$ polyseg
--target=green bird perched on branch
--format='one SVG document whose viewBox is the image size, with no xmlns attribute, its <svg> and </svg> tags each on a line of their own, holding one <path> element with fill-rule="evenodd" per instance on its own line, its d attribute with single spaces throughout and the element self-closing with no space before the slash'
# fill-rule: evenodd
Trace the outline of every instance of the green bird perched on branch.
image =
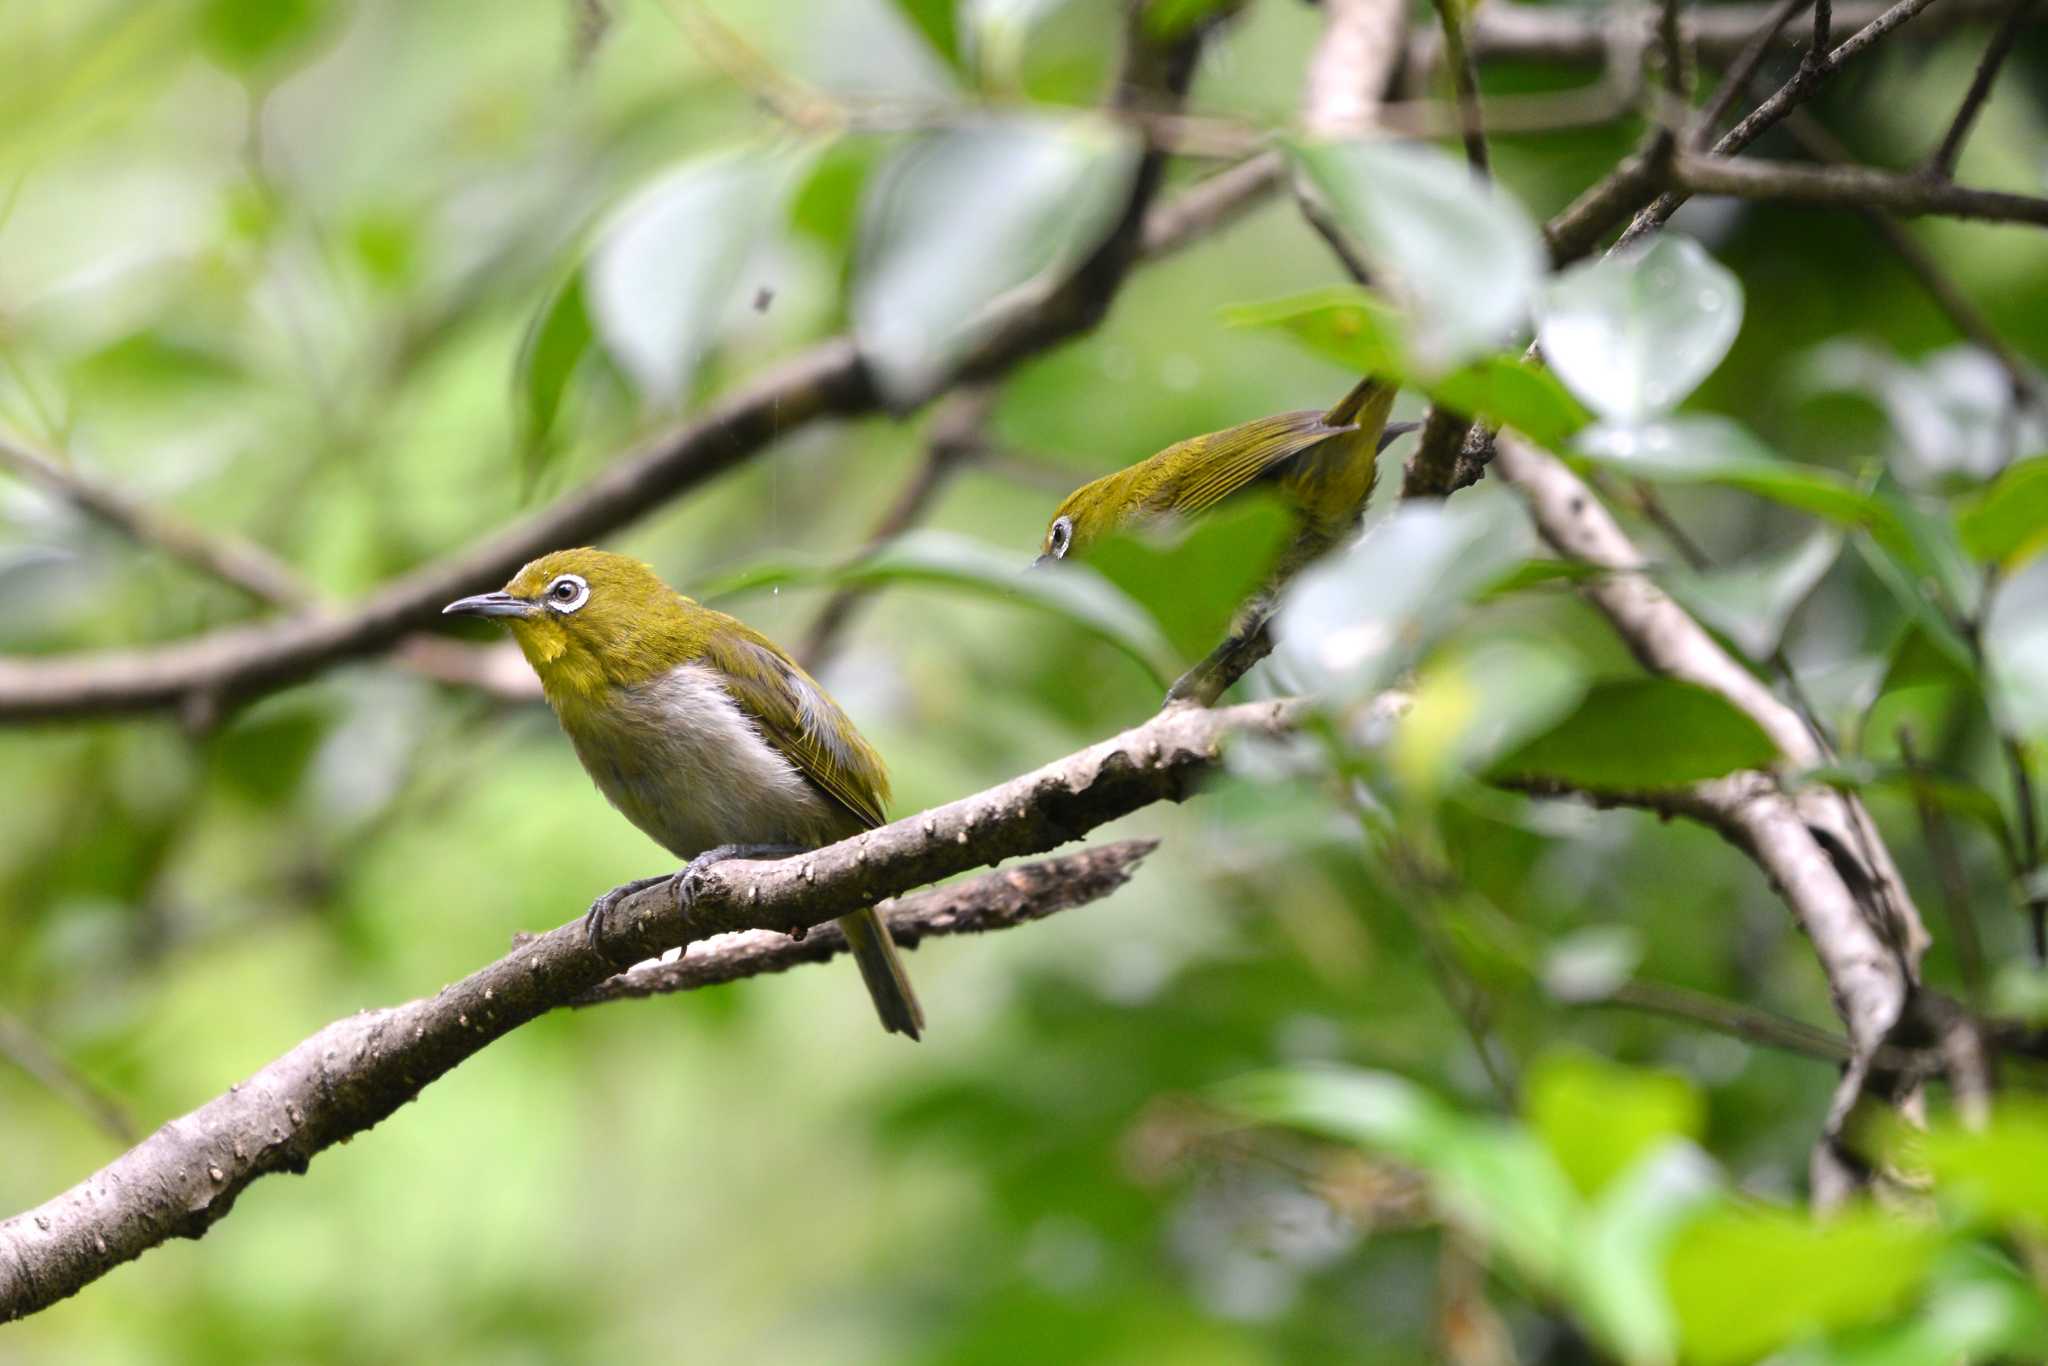
<svg viewBox="0 0 2048 1366">
<path fill-rule="evenodd" d="M 584 767 L 609 801 L 644 832 L 688 863 L 677 874 L 631 882 L 595 900 L 585 920 L 591 944 L 598 947 L 606 917 L 623 897 L 668 879 L 680 906 L 688 908 L 705 867 L 728 858 L 783 857 L 821 847 L 882 824 L 889 783 L 880 757 L 816 681 L 765 636 L 670 589 L 645 563 L 588 548 L 555 552 L 528 563 L 502 590 L 450 602 L 443 613 L 505 619 Z M 884 1028 L 917 1039 L 923 1016 L 884 921 L 870 908 L 838 919 Z"/>
<path fill-rule="evenodd" d="M 1048 526 L 1037 563 L 1084 556 L 1097 542 L 1118 531 L 1200 516 L 1232 496 L 1260 486 L 1277 490 L 1294 507 L 1297 530 L 1268 577 L 1268 588 L 1241 612 L 1227 639 L 1210 657 L 1176 682 L 1168 698 L 1213 701 L 1222 664 L 1262 634 L 1270 591 L 1357 528 L 1375 482 L 1375 456 L 1414 424 L 1388 424 L 1396 386 L 1367 375 L 1330 409 L 1293 411 L 1181 441 L 1134 465 L 1081 486 L 1064 499 Z"/>
</svg>

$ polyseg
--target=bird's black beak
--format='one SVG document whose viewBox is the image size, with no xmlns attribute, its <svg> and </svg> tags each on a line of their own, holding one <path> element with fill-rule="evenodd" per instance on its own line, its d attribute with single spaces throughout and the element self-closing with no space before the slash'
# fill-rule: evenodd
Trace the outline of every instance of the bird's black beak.
<svg viewBox="0 0 2048 1366">
<path fill-rule="evenodd" d="M 466 615 L 484 617 L 522 617 L 534 615 L 539 609 L 537 604 L 501 591 L 463 598 L 450 603 L 442 609 L 444 615 Z"/>
</svg>

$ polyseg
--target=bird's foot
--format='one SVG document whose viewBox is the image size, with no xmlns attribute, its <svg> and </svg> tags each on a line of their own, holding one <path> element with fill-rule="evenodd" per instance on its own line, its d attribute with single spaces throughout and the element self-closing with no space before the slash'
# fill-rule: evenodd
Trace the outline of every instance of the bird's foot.
<svg viewBox="0 0 2048 1366">
<path fill-rule="evenodd" d="M 678 910 L 687 916 L 703 887 L 704 875 L 712 865 L 732 859 L 776 859 L 804 852 L 804 845 L 764 843 L 744 844 L 734 843 L 717 846 L 697 855 L 670 879 L 671 889 Z"/>
<path fill-rule="evenodd" d="M 668 880 L 668 874 L 653 877 L 637 879 L 613 888 L 593 900 L 584 919 L 586 941 L 591 950 L 607 957 L 602 945 L 608 917 L 625 898 Z"/>
</svg>

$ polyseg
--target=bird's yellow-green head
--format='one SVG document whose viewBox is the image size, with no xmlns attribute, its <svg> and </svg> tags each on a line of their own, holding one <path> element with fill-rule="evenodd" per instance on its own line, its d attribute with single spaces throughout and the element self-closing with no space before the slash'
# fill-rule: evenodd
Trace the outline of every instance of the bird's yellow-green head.
<svg viewBox="0 0 2048 1366">
<path fill-rule="evenodd" d="M 646 681 L 699 652 L 714 615 L 667 586 L 649 565 L 629 557 L 587 547 L 550 553 L 528 563 L 500 591 L 462 599 L 446 606 L 443 613 L 503 618 L 552 699 L 557 702 L 595 699 L 608 688 Z"/>
<path fill-rule="evenodd" d="M 1072 492 L 1061 504 L 1047 528 L 1038 563 L 1085 555 L 1093 545 L 1125 524 L 1138 509 L 1141 496 L 1138 477 L 1145 468 L 1143 464 L 1096 479 Z"/>
</svg>

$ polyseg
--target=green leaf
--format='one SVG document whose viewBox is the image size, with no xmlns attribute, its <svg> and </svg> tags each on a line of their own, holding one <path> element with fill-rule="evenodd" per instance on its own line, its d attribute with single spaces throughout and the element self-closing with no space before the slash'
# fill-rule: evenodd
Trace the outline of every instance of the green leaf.
<svg viewBox="0 0 2048 1366">
<path fill-rule="evenodd" d="M 1942 1238 L 1939 1229 L 1865 1209 L 1840 1212 L 1821 1222 L 1790 1210 L 1725 1208 L 1702 1216 L 1680 1233 L 1665 1263 L 1665 1276 L 1687 1358 L 1708 1364 L 1749 1362 L 1796 1341 L 1836 1329 L 1878 1320 L 1898 1311 L 1923 1281 Z"/>
<path fill-rule="evenodd" d="M 1777 649 L 1793 614 L 1819 584 L 1840 554 L 1842 539 L 1840 532 L 1823 524 L 1789 548 L 1739 563 L 1701 572 L 1675 566 L 1659 574 L 1660 581 L 1687 608 L 1734 643 L 1751 660 L 1767 660 Z"/>
<path fill-rule="evenodd" d="M 1660 1272 L 1666 1253 L 1680 1230 L 1718 1191 L 1717 1175 L 1705 1155 L 1689 1142 L 1667 1139 L 1615 1174 L 1580 1226 L 1567 1294 L 1582 1319 L 1625 1362 L 1668 1362 L 1674 1357 L 1679 1328 Z"/>
<path fill-rule="evenodd" d="M 331 14 L 329 0 L 205 0 L 198 14 L 198 33 L 201 45 L 213 59 L 236 73 L 249 74 L 284 62 L 320 34 Z"/>
<path fill-rule="evenodd" d="M 899 406 L 923 399 L 958 359 L 989 335 L 988 306 L 1003 295 L 1038 278 L 1055 278 L 1076 265 L 1105 238 L 1124 202 L 1138 150 L 1128 131 L 1098 119 L 1018 115 L 959 126 L 911 141 L 871 182 L 863 208 L 852 300 L 854 335 L 881 388 Z"/>
<path fill-rule="evenodd" d="M 1979 561 L 1998 565 L 2009 573 L 2048 548 L 2048 454 L 2016 462 L 1979 493 L 1957 501 L 1955 506 L 1956 528 L 1964 548 Z"/>
<path fill-rule="evenodd" d="M 1952 1125 L 1904 1140 L 1908 1151 L 1919 1156 L 1932 1176 L 1941 1198 L 1990 1223 L 2019 1228 L 2035 1238 L 2048 1232 L 2048 1103 L 2015 1096 L 2000 1103 L 1988 1128 L 1976 1133 Z"/>
<path fill-rule="evenodd" d="M 1570 717 L 1495 765 L 1495 776 L 1545 779 L 1593 791 L 1639 791 L 1686 785 L 1740 770 L 1766 767 L 1777 758 L 1776 748 L 1755 721 L 1716 693 L 1694 685 L 1661 677 L 1597 683 Z"/>
<path fill-rule="evenodd" d="M 1279 497 L 1255 494 L 1236 496 L 1207 516 L 1170 527 L 1114 535 L 1089 550 L 1088 565 L 1127 595 L 1145 606 L 1183 657 L 1198 660 L 1222 639 L 1241 603 L 1265 582 L 1278 556 L 1294 535 L 1298 518 Z"/>
<path fill-rule="evenodd" d="M 1538 339 L 1546 360 L 1579 398 L 1610 422 L 1634 426 L 1674 410 L 1725 357 L 1740 328 L 1744 302 L 1739 281 L 1690 238 L 1664 231 L 1642 246 L 1570 268 L 1552 281 L 1541 300 Z"/>
<path fill-rule="evenodd" d="M 1889 547 L 1911 554 L 1911 538 L 1896 508 L 1832 469 L 1786 461 L 1775 455 L 1744 428 L 1728 419 L 1704 415 L 1683 417 L 1638 427 L 1596 426 L 1580 434 L 1574 449 L 1577 456 L 1630 477 L 1658 482 L 1714 484 L 1738 489 L 1848 527 L 1866 530 Z"/>
<path fill-rule="evenodd" d="M 1375 275 L 1410 320 L 1409 351 L 1416 365 L 1436 373 L 1496 347 L 1527 318 L 1530 301 L 1547 263 L 1540 236 L 1523 208 L 1494 182 L 1478 180 L 1462 160 L 1434 147 L 1387 141 L 1289 142 L 1287 151 L 1311 184 L 1327 200 L 1339 225 L 1362 247 Z"/>
<path fill-rule="evenodd" d="M 1699 1092 L 1677 1073 L 1623 1067 L 1588 1053 L 1557 1051 L 1540 1058 L 1527 1077 L 1525 1105 L 1527 1119 L 1583 1195 L 1594 1197 L 1641 1158 L 1675 1138 L 1698 1140 L 1704 1131 L 1705 1107 Z"/>
<path fill-rule="evenodd" d="M 1518 430 L 1541 445 L 1558 449 L 1589 422 L 1589 414 L 1547 369 L 1518 355 L 1492 354 L 1446 371 L 1432 371 L 1411 361 L 1401 315 L 1372 291 L 1353 285 L 1324 288 L 1266 302 L 1225 308 L 1223 316 L 1228 325 L 1273 328 L 1287 332 L 1305 347 L 1356 372 L 1386 375 L 1424 392 L 1454 411 Z"/>
<path fill-rule="evenodd" d="M 1403 502 L 1353 546 L 1310 567 L 1288 586 L 1275 619 L 1277 663 L 1305 686 L 1343 700 L 1382 687 L 1459 612 L 1465 602 L 1500 578 L 1529 548 L 1526 517 L 1513 497 L 1477 488 L 1450 501 Z"/>
<path fill-rule="evenodd" d="M 697 588 L 705 600 L 783 586 L 922 584 L 968 591 L 1049 612 L 1118 647 L 1144 667 L 1162 687 L 1178 674 L 1179 664 L 1169 643 L 1144 609 L 1087 566 L 1067 562 L 1046 570 L 1026 570 L 1014 556 L 964 536 L 924 529 L 903 535 L 864 557 L 834 567 L 788 561 L 767 561 Z"/>
<path fill-rule="evenodd" d="M 1238 4 L 1242 0 L 1149 0 L 1144 15 L 1145 31 L 1154 41 L 1170 42 L 1187 34 L 1204 21 Z"/>
<path fill-rule="evenodd" d="M 957 71 L 963 69 L 958 16 L 959 0 L 895 0 L 895 7 L 945 61 L 947 65 Z"/>
<path fill-rule="evenodd" d="M 627 202 L 602 229 L 585 269 L 584 296 L 596 335 L 650 403 L 667 406 L 677 402 L 721 329 L 727 307 L 742 288 L 745 264 L 778 216 L 792 167 L 788 158 L 727 153 L 689 161 L 667 172 Z"/>
<path fill-rule="evenodd" d="M 1980 1246 L 1956 1245 L 1941 1254 L 1926 1292 L 1912 1314 L 1895 1322 L 1836 1335 L 1831 1341 L 1773 1359 L 1776 1366 L 1921 1366 L 1933 1362 L 2039 1361 L 2048 1358 L 2048 1305 L 2034 1284 L 2008 1259 Z"/>
<path fill-rule="evenodd" d="M 514 383 L 520 406 L 522 433 L 531 475 L 546 446 L 567 385 L 590 346 L 594 334 L 584 300 L 580 271 L 561 283 L 528 325 L 515 364 Z"/>
</svg>

